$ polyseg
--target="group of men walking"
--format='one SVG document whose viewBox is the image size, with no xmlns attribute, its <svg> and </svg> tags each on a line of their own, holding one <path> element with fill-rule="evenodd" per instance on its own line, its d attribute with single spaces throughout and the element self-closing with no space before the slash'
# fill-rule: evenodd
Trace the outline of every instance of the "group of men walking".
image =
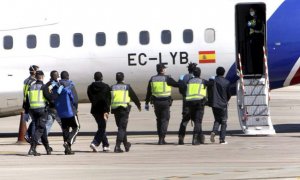
<svg viewBox="0 0 300 180">
<path fill-rule="evenodd" d="M 212 107 L 215 120 L 211 134 L 211 141 L 215 143 L 215 136 L 218 132 L 219 127 L 221 124 L 220 141 L 221 144 L 226 144 L 225 138 L 226 134 L 227 118 L 227 106 L 230 98 L 229 81 L 224 78 L 225 70 L 223 67 L 218 67 L 215 76 L 208 80 L 201 79 L 201 69 L 194 63 L 190 63 L 188 66 L 189 73 L 181 76 L 178 82 L 166 74 L 166 66 L 163 64 L 157 64 L 156 69 L 158 74 L 151 77 L 148 84 L 145 102 L 145 110 L 149 111 L 149 104 L 153 105 L 157 123 L 158 144 L 162 145 L 167 143 L 165 139 L 170 118 L 170 108 L 172 104 L 172 96 L 171 98 L 172 87 L 179 87 L 179 91 L 182 95 L 183 99 L 182 114 L 182 120 L 179 130 L 179 137 L 178 144 L 183 145 L 187 125 L 190 119 L 194 122 L 193 139 L 191 144 L 196 145 L 203 144 L 205 139 L 202 130 L 202 121 L 204 113 L 204 108 L 206 104 Z M 57 71 L 52 71 L 50 75 L 52 79 L 44 85 L 43 80 L 44 76 L 43 72 L 38 70 L 38 66 L 30 66 L 29 69 L 31 76 L 24 81 L 24 107 L 26 120 L 30 116 L 33 124 L 29 126 L 27 138 L 31 145 L 28 155 L 41 155 L 35 150 L 40 138 L 49 156 L 52 150 L 49 144 L 47 137 L 54 119 L 61 125 L 63 134 L 65 155 L 74 154 L 71 147 L 74 142 L 80 126 L 77 115 L 78 103 L 78 99 L 74 83 L 69 79 L 69 75 L 67 71 L 61 72 L 61 80 L 58 81 L 59 76 Z M 124 83 L 124 73 L 120 72 L 116 73 L 116 78 L 117 84 L 110 86 L 103 82 L 103 76 L 101 72 L 95 72 L 94 77 L 95 81 L 90 84 L 87 89 L 87 95 L 92 105 L 90 111 L 98 125 L 98 129 L 90 145 L 91 148 L 95 153 L 102 142 L 103 151 L 109 151 L 110 149 L 108 140 L 106 134 L 106 125 L 109 113 L 114 114 L 116 124 L 118 128 L 114 152 L 119 153 L 125 152 L 121 147 L 123 143 L 126 152 L 130 151 L 131 144 L 128 140 L 126 131 L 131 108 L 130 101 L 134 102 L 140 112 L 141 110 L 141 104 L 139 99 L 130 85 Z"/>
</svg>

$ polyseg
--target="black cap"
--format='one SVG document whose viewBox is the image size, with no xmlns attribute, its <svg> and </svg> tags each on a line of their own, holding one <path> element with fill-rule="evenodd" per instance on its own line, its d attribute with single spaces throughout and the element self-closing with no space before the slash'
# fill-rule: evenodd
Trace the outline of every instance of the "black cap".
<svg viewBox="0 0 300 180">
<path fill-rule="evenodd" d="M 159 72 L 163 69 L 167 68 L 164 64 L 160 63 L 161 64 L 157 64 L 156 67 L 157 72 Z"/>
<path fill-rule="evenodd" d="M 37 71 L 36 72 L 36 76 L 40 75 L 44 75 L 43 71 L 39 70 Z"/>
<path fill-rule="evenodd" d="M 29 70 L 30 72 L 37 71 L 39 67 L 36 65 L 31 65 L 29 68 Z"/>
</svg>

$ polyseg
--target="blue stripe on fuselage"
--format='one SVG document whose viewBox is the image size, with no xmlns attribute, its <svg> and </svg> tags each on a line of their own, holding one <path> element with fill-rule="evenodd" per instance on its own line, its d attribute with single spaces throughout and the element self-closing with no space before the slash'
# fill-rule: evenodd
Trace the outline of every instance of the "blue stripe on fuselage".
<svg viewBox="0 0 300 180">
<path fill-rule="evenodd" d="M 271 88 L 276 88 L 283 87 L 284 82 L 288 76 L 290 72 L 300 55 L 300 0 L 286 0 L 274 13 L 270 18 L 267 23 L 267 32 L 268 52 L 268 56 L 269 74 L 271 85 L 270 83 Z M 276 43 L 280 43 L 280 45 L 276 45 Z"/>
<path fill-rule="evenodd" d="M 268 56 L 269 75 L 270 79 L 270 85 L 271 89 L 283 87 L 284 82 L 288 76 L 290 72 L 300 55 L 300 0 L 285 0 L 281 5 L 272 15 L 267 22 L 267 34 Z M 234 63 L 229 70 L 226 77 L 228 79 L 232 82 L 235 82 L 237 78 L 236 73 L 236 66 Z"/>
</svg>

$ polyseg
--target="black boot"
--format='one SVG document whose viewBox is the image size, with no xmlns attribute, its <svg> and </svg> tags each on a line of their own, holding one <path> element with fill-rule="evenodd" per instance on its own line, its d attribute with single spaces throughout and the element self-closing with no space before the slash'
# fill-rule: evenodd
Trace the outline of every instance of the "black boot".
<svg viewBox="0 0 300 180">
<path fill-rule="evenodd" d="M 119 141 L 117 141 L 114 151 L 116 153 L 122 153 L 125 152 L 121 149 L 120 145 L 121 147 L 121 142 Z"/>
<path fill-rule="evenodd" d="M 202 133 L 200 136 L 200 141 L 199 139 L 200 143 L 200 144 L 204 144 L 205 142 L 205 137 Z"/>
<path fill-rule="evenodd" d="M 162 136 L 159 136 L 158 145 L 163 145 L 163 140 Z"/>
<path fill-rule="evenodd" d="M 126 142 L 125 144 L 124 142 L 125 151 L 128 152 L 129 152 L 131 145 L 131 143 L 130 142 Z"/>
<path fill-rule="evenodd" d="M 48 145 L 50 144 L 46 144 L 44 145 L 47 155 L 51 155 L 51 152 L 54 150 Z"/>
<path fill-rule="evenodd" d="M 200 140 L 199 136 L 194 134 L 193 136 L 192 145 L 200 145 Z"/>
<path fill-rule="evenodd" d="M 184 136 L 180 135 L 179 136 L 178 144 L 180 145 L 184 145 Z"/>
<path fill-rule="evenodd" d="M 35 142 L 32 142 L 31 145 L 30 149 L 28 153 L 28 155 L 40 156 L 40 153 L 37 153 L 36 149 L 36 145 L 37 146 Z"/>
<path fill-rule="evenodd" d="M 65 142 L 63 145 L 65 149 L 65 155 L 71 155 L 75 154 L 71 149 L 71 145 L 69 143 Z"/>
<path fill-rule="evenodd" d="M 167 142 L 165 140 L 165 135 L 163 135 L 162 138 L 162 144 L 167 144 Z"/>
</svg>

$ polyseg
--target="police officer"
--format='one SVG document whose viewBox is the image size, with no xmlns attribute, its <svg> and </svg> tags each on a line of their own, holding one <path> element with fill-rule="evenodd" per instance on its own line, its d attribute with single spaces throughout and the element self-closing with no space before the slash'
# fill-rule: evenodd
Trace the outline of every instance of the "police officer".
<svg viewBox="0 0 300 180">
<path fill-rule="evenodd" d="M 138 98 L 133 90 L 129 84 L 125 84 L 124 81 L 124 75 L 122 72 L 118 72 L 117 74 L 116 72 L 116 78 L 117 84 L 113 85 L 111 88 L 111 110 L 112 114 L 114 114 L 117 127 L 118 127 L 118 131 L 116 141 L 116 145 L 114 151 L 116 153 L 120 153 L 125 152 L 120 148 L 122 142 L 123 144 L 127 153 L 130 150 L 131 144 L 127 139 L 126 131 L 128 122 L 129 115 L 131 107 L 129 103 L 130 103 L 131 99 L 134 102 L 140 112 L 141 110 L 141 104 Z"/>
<path fill-rule="evenodd" d="M 207 101 L 207 81 L 203 79 L 200 78 L 201 73 L 201 69 L 198 67 L 196 67 L 193 72 L 194 78 L 190 79 L 185 87 L 186 91 L 186 95 L 185 100 L 186 100 L 186 104 L 189 108 L 191 114 L 191 118 L 194 123 L 193 137 L 192 144 L 195 145 L 204 144 L 204 136 L 202 130 L 202 121 L 204 113 L 204 106 Z"/>
<path fill-rule="evenodd" d="M 183 98 L 182 105 L 182 122 L 181 120 L 178 136 L 179 138 L 178 143 L 179 145 L 183 145 L 184 143 L 184 139 L 186 131 L 186 127 L 191 117 L 189 109 L 186 104 L 186 99 L 185 101 L 186 93 L 183 88 L 183 87 L 187 85 L 188 81 L 194 77 L 193 72 L 197 65 L 198 64 L 190 62 L 187 67 L 188 69 L 188 74 L 182 75 L 180 77 L 179 82 L 178 80 L 179 86 L 179 91 Z"/>
<path fill-rule="evenodd" d="M 94 82 L 88 86 L 87 93 L 89 99 L 92 105 L 91 104 L 91 109 L 90 111 L 93 116 L 95 119 L 98 126 L 98 129 L 95 135 L 93 140 L 90 145 L 90 148 L 94 151 L 92 152 L 97 152 L 97 148 L 102 142 L 103 151 L 105 152 L 110 150 L 109 147 L 109 143 L 106 134 L 106 123 L 110 109 L 111 94 L 109 85 L 108 85 L 101 80 L 103 80 L 103 76 L 101 72 L 95 72 L 94 74 L 94 78 L 95 82 Z"/>
<path fill-rule="evenodd" d="M 24 80 L 23 91 L 23 109 L 25 110 L 25 114 L 23 116 L 23 121 L 24 119 L 27 123 L 30 118 L 29 112 L 27 111 L 26 110 L 26 97 L 28 93 L 28 91 L 31 85 L 32 84 L 36 81 L 35 74 L 36 76 L 36 71 L 40 70 L 38 69 L 40 68 L 36 65 L 31 65 L 29 68 L 29 70 L 30 76 Z M 35 130 L 35 126 L 33 121 L 32 120 L 29 126 L 25 136 L 25 140 L 29 143 L 31 142 L 31 139 L 33 135 Z"/>
<path fill-rule="evenodd" d="M 49 146 L 49 144 L 45 126 L 47 121 L 47 112 L 46 105 L 47 107 L 47 102 L 43 94 L 43 90 L 44 86 L 43 82 L 44 74 L 42 71 L 36 71 L 36 82 L 30 86 L 28 91 L 27 98 L 26 108 L 29 108 L 29 110 L 32 116 L 32 118 L 36 126 L 36 129 L 34 134 L 33 139 L 31 142 L 31 146 L 29 151 L 28 154 L 29 155 L 39 156 L 40 154 L 41 153 L 37 153 L 36 148 L 39 139 L 41 138 L 43 144 L 46 150 L 48 156 L 49 155 L 50 155 L 52 150 Z"/>
<path fill-rule="evenodd" d="M 215 142 L 215 136 L 218 132 L 220 124 L 221 125 L 220 138 L 219 137 L 220 143 L 221 144 L 228 144 L 225 140 L 227 124 L 228 114 L 228 100 L 229 102 L 231 96 L 230 91 L 230 82 L 226 79 L 224 78 L 225 70 L 223 67 L 217 67 L 216 72 L 217 76 L 210 78 L 208 86 L 208 91 L 210 95 L 208 100 L 208 105 L 212 107 L 213 112 L 215 120 L 211 134 L 211 139 L 210 137 L 211 142 Z"/>
<path fill-rule="evenodd" d="M 154 76 L 151 77 L 148 84 L 147 93 L 145 101 L 145 109 L 149 111 L 149 102 L 153 103 L 154 105 L 154 109 L 156 117 L 157 125 L 157 132 L 159 137 L 158 144 L 161 145 L 166 144 L 165 137 L 167 132 L 169 120 L 170 118 L 170 106 L 172 105 L 171 90 L 171 86 L 175 87 L 179 86 L 177 82 L 172 78 L 169 76 L 165 75 L 166 70 L 166 66 L 163 64 L 158 64 L 157 63 L 156 68 L 158 74 Z"/>
</svg>

